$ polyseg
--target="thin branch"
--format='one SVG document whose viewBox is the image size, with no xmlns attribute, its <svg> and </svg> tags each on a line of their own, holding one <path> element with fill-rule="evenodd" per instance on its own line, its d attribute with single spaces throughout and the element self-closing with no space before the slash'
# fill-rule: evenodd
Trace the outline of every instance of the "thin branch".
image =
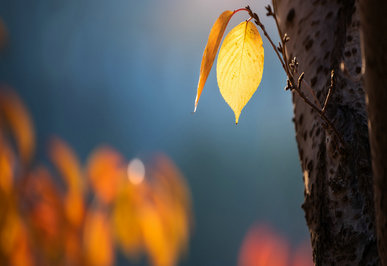
<svg viewBox="0 0 387 266">
<path fill-rule="evenodd" d="M 345 147 L 345 143 L 338 131 L 337 131 L 335 127 L 331 122 L 326 116 L 324 112 L 315 105 L 306 97 L 304 93 L 297 88 L 293 86 L 292 90 L 294 90 L 304 101 L 306 103 L 314 110 L 319 114 L 322 119 L 332 130 L 339 140 L 343 147 Z"/>
<path fill-rule="evenodd" d="M 301 86 L 304 76 L 304 72 L 299 76 L 298 81 L 298 85 L 297 86 L 299 90 L 301 90 Z"/>
<path fill-rule="evenodd" d="M 276 23 L 277 29 L 281 39 L 281 41 L 278 47 L 275 46 L 270 36 L 266 31 L 264 26 L 261 22 L 257 14 L 253 12 L 249 6 L 245 8 L 248 12 L 251 18 L 254 18 L 255 22 L 262 30 L 265 36 L 268 40 L 277 55 L 288 78 L 287 83 L 285 90 L 289 89 L 296 92 L 304 101 L 307 104 L 314 110 L 318 113 L 320 117 L 333 132 L 337 137 L 342 146 L 345 147 L 345 143 L 343 139 L 335 127 L 330 120 L 326 117 L 325 112 L 326 105 L 327 105 L 334 86 L 334 73 L 332 69 L 331 80 L 331 85 L 329 89 L 328 94 L 325 100 L 324 106 L 322 109 L 320 103 L 313 90 L 309 84 L 304 80 L 304 72 L 298 78 L 296 85 L 293 74 L 290 70 L 290 68 L 286 53 L 286 44 L 289 40 L 287 34 L 283 35 L 279 26 L 279 22 L 276 15 L 276 10 L 275 0 L 273 0 L 274 8 L 274 12 L 269 4 L 266 8 L 267 15 L 273 17 Z M 308 89 L 311 93 L 314 99 L 315 104 L 307 98 L 305 94 L 301 90 L 302 81 L 306 85 Z"/>
<path fill-rule="evenodd" d="M 322 113 L 325 113 L 326 107 L 327 105 L 333 90 L 335 86 L 335 80 L 334 71 L 332 68 L 331 73 L 331 81 L 327 96 L 326 97 L 322 110 Z"/>
<path fill-rule="evenodd" d="M 276 10 L 277 10 L 276 6 L 276 2 L 277 1 L 273 0 L 273 8 L 274 12 L 268 12 L 268 15 L 270 15 L 274 18 L 279 35 L 282 43 L 282 51 L 283 59 L 285 63 L 286 71 L 289 75 L 290 74 L 289 67 L 288 63 L 289 64 L 286 53 L 286 47 L 285 43 L 286 37 L 283 35 L 279 25 L 279 22 L 276 15 L 277 14 Z M 294 81 L 292 80 L 291 80 L 292 82 Z M 271 11 L 271 8 L 270 9 Z"/>
<path fill-rule="evenodd" d="M 313 97 L 316 105 L 321 109 L 322 108 L 320 102 L 317 97 L 314 91 L 309 83 L 305 80 L 303 82 L 306 86 L 306 87 L 309 91 Z"/>
<path fill-rule="evenodd" d="M 261 23 L 259 18 L 257 14 L 252 12 L 251 8 L 248 6 L 246 6 L 246 10 L 247 10 L 250 16 L 250 17 L 254 18 L 255 23 L 261 28 L 265 36 L 268 40 L 272 47 L 275 51 L 281 63 L 284 70 L 286 71 L 285 63 L 284 63 L 282 58 L 279 53 L 276 46 L 274 44 L 272 40 L 265 29 L 264 25 Z"/>
</svg>

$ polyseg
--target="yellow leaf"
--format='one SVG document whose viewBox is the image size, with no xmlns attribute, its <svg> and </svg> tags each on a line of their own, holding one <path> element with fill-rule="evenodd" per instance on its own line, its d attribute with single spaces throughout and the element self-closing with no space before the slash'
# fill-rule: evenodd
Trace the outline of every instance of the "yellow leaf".
<svg viewBox="0 0 387 266">
<path fill-rule="evenodd" d="M 204 51 L 201 64 L 199 80 L 197 89 L 197 93 L 195 101 L 195 107 L 194 112 L 196 111 L 197 105 L 204 86 L 211 69 L 218 49 L 225 30 L 228 23 L 234 13 L 235 12 L 227 10 L 222 13 L 218 18 L 214 24 L 210 32 L 207 44 Z"/>
<path fill-rule="evenodd" d="M 262 77 L 264 60 L 264 50 L 262 46 L 262 39 L 257 29 L 252 22 L 244 21 L 230 31 L 224 40 L 219 52 L 217 64 L 217 78 L 220 91 L 223 97 L 235 114 L 236 124 L 238 123 L 239 117 L 242 110 L 254 93 L 259 85 Z"/>
</svg>

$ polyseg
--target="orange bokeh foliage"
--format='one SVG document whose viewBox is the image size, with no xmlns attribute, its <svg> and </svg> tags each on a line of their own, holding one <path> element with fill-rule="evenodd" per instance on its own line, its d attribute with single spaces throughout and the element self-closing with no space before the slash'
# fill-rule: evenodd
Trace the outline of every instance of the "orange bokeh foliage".
<svg viewBox="0 0 387 266">
<path fill-rule="evenodd" d="M 35 146 L 35 137 L 33 125 L 30 118 L 29 114 L 27 110 L 17 95 L 8 88 L 4 88 L 0 96 L 0 106 L 2 119 L 0 120 L 2 123 L 2 129 L 7 128 L 10 132 L 16 142 L 19 153 L 22 160 L 24 164 L 28 164 L 32 157 L 34 152 Z"/>
<path fill-rule="evenodd" d="M 137 160 L 147 173 L 127 171 L 128 163 L 122 155 L 114 149 L 106 146 L 97 148 L 87 159 L 87 164 L 83 166 L 70 146 L 56 136 L 49 143 L 48 153 L 52 166 L 32 164 L 35 145 L 33 124 L 28 113 L 21 100 L 8 89 L 4 92 L 0 88 L 0 265 L 114 265 L 117 247 L 130 259 L 136 259 L 144 255 L 148 257 L 151 265 L 160 266 L 176 265 L 179 257 L 186 248 L 189 238 L 191 215 L 190 193 L 184 179 L 172 162 L 166 156 L 158 156 L 156 167 L 145 167 L 141 161 Z"/>
<path fill-rule="evenodd" d="M 7 258 L 7 262 L 11 265 L 18 266 L 30 266 L 35 265 L 32 259 L 32 255 L 30 242 L 28 237 L 28 233 L 26 228 L 21 219 L 17 214 L 11 211 L 6 217 L 5 224 L 2 224 L 1 237 L 1 254 Z"/>
<path fill-rule="evenodd" d="M 164 212 L 163 221 L 166 225 L 168 238 L 173 241 L 174 249 L 173 253 L 186 252 L 187 246 L 186 239 L 188 239 L 192 215 L 186 215 L 187 210 L 191 210 L 190 193 L 187 188 L 188 188 L 180 172 L 174 165 L 170 159 L 160 154 L 155 162 L 154 171 L 156 187 L 160 192 L 155 193 L 155 203 L 160 207 L 156 208 Z M 172 205 L 175 208 L 168 208 Z"/>
<path fill-rule="evenodd" d="M 44 166 L 39 166 L 39 167 L 27 174 L 28 175 L 22 179 L 23 183 L 20 185 L 22 189 L 21 194 L 17 194 L 14 196 L 18 197 L 19 203 L 25 204 L 22 213 L 25 217 L 26 224 L 29 230 L 30 237 L 32 238 L 38 256 L 43 258 L 41 260 L 53 263 L 60 254 L 64 236 L 64 232 L 62 229 L 65 223 L 63 209 L 63 202 L 58 190 L 49 171 Z"/>
<path fill-rule="evenodd" d="M 82 170 L 78 159 L 74 151 L 63 141 L 58 138 L 53 138 L 50 143 L 49 148 L 49 154 L 52 161 L 58 170 L 65 182 L 66 186 L 66 192 L 64 196 L 64 208 L 68 221 L 75 226 L 80 226 L 84 217 L 85 208 L 84 203 L 84 183 Z"/>
<path fill-rule="evenodd" d="M 286 266 L 289 259 L 288 245 L 285 239 L 278 235 L 268 226 L 260 226 L 258 227 L 253 227 L 248 233 L 244 240 L 241 249 L 238 266 Z"/>
<path fill-rule="evenodd" d="M 99 266 L 112 265 L 114 262 L 114 249 L 113 242 L 109 220 L 108 214 L 100 210 L 94 210 L 89 212 L 86 218 L 85 224 L 84 237 L 84 243 L 85 257 L 86 265 L 95 266 Z"/>
<path fill-rule="evenodd" d="M 11 193 L 12 187 L 13 169 L 14 171 L 13 167 L 15 163 L 15 157 L 13 152 L 10 146 L 6 142 L 0 134 L 0 136 L 0 173 L 1 178 L 0 181 L 0 187 L 4 193 L 8 194 Z"/>
<path fill-rule="evenodd" d="M 141 207 L 141 202 L 143 198 L 140 193 L 135 192 L 137 188 L 129 183 L 125 183 L 119 190 L 113 206 L 113 215 L 112 219 L 115 237 L 119 246 L 129 256 L 133 258 L 138 259 L 140 255 L 144 250 L 144 243 L 141 228 L 141 224 L 139 214 L 139 207 Z"/>
<path fill-rule="evenodd" d="M 249 230 L 244 239 L 239 253 L 238 266 L 312 266 L 313 264 L 310 244 L 306 242 L 297 248 L 295 252 L 291 251 L 290 246 L 287 240 L 277 233 L 268 225 L 255 225 Z"/>
<path fill-rule="evenodd" d="M 110 147 L 100 147 L 92 154 L 88 161 L 87 168 L 87 174 L 91 184 L 94 190 L 98 197 L 103 203 L 108 204 L 115 198 L 118 186 L 125 173 L 124 160 L 121 155 Z"/>
<path fill-rule="evenodd" d="M 49 147 L 49 154 L 52 161 L 63 178 L 65 180 L 68 192 L 83 193 L 84 180 L 82 180 L 82 175 L 83 175 L 80 163 L 75 153 L 65 142 L 58 138 L 53 138 L 51 139 Z"/>
<path fill-rule="evenodd" d="M 187 247 L 192 216 L 190 211 L 191 207 L 190 194 L 186 185 L 181 175 L 177 169 L 169 159 L 162 155 L 156 156 L 156 162 L 144 179 L 128 177 L 122 181 L 121 187 L 114 205 L 114 223 L 115 233 L 119 243 L 127 254 L 137 257 L 140 253 L 145 251 L 150 257 L 152 265 L 175 265 L 180 253 L 183 253 Z M 136 219 L 129 219 L 128 216 L 123 215 L 122 209 L 126 209 L 127 212 L 132 213 Z M 134 175 L 139 174 L 128 170 L 128 175 Z M 135 183 L 131 182 L 136 179 Z M 139 182 L 136 180 L 143 180 Z"/>
</svg>

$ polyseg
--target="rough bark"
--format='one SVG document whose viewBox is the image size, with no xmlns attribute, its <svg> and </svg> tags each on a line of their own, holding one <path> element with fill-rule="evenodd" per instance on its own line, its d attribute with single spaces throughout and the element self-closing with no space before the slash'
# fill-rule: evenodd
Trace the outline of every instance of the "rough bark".
<svg viewBox="0 0 387 266">
<path fill-rule="evenodd" d="M 385 33 L 387 28 L 387 1 L 365 0 L 360 0 L 360 11 L 362 38 L 364 74 L 366 92 L 367 106 L 369 117 L 369 130 L 374 181 L 375 203 L 376 222 L 378 247 L 380 258 L 382 265 L 387 265 L 387 197 L 385 196 L 387 191 L 387 50 L 387 38 Z"/>
<path fill-rule="evenodd" d="M 305 72 L 305 79 L 311 86 L 321 105 L 323 105 L 330 83 L 330 70 L 334 68 L 336 75 L 336 85 L 326 110 L 327 116 L 340 133 L 346 144 L 343 150 L 339 149 L 338 140 L 323 123 L 318 114 L 314 111 L 297 95 L 293 94 L 295 128 L 305 187 L 305 200 L 303 207 L 310 232 L 313 251 L 313 258 L 316 265 L 378 265 L 379 261 L 376 243 L 374 204 L 373 199 L 373 183 L 368 133 L 364 88 L 361 76 L 361 56 L 359 26 L 359 18 L 356 1 L 316 0 L 311 1 L 297 0 L 280 0 L 274 2 L 282 31 L 290 36 L 287 52 L 289 58 L 296 56 L 299 63 L 299 73 Z"/>
</svg>

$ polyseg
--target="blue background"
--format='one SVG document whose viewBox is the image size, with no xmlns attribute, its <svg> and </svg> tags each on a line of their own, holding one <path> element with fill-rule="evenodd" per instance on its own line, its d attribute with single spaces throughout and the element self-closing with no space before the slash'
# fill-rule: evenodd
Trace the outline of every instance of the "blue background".
<svg viewBox="0 0 387 266">
<path fill-rule="evenodd" d="M 191 188 L 195 217 L 195 224 L 188 253 L 182 261 L 182 265 L 235 265 L 242 240 L 249 227 L 256 222 L 267 222 L 296 245 L 308 236 L 301 205 L 303 200 L 303 186 L 292 121 L 291 95 L 283 90 L 286 78 L 274 53 L 264 39 L 265 65 L 261 85 L 243 111 L 238 125 L 234 125 L 234 115 L 219 93 L 214 67 L 204 89 L 197 113 L 192 114 L 202 54 L 211 26 L 219 14 L 226 9 L 232 10 L 249 4 L 257 11 L 274 39 L 278 40 L 273 21 L 265 17 L 264 7 L 269 1 L 203 0 L 130 1 L 126 0 L 55 0 L 8 0 L 0 2 L 0 14 L 9 32 L 9 44 L 0 56 L 0 81 L 14 88 L 26 103 L 34 119 L 38 140 L 38 157 L 44 158 L 47 140 L 53 135 L 59 135 L 72 145 L 83 160 L 96 146 L 105 143 L 115 147 L 129 159 L 135 157 L 146 158 L 160 151 L 170 156 L 183 172 Z M 227 30 L 247 18 L 246 14 L 237 13 L 233 18 Z"/>
</svg>

